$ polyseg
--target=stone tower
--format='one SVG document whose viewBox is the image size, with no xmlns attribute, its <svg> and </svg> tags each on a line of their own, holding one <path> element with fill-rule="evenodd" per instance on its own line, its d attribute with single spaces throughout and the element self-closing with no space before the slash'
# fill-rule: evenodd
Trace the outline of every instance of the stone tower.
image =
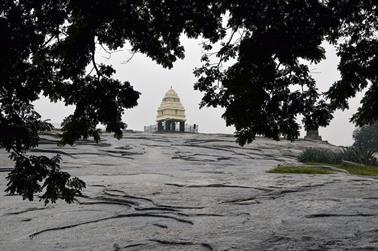
<svg viewBox="0 0 378 251">
<path fill-rule="evenodd" d="M 306 136 L 303 138 L 306 140 L 315 140 L 322 141 L 322 137 L 318 135 L 320 134 L 319 133 L 318 129 L 314 130 L 307 130 L 306 132 Z"/>
<path fill-rule="evenodd" d="M 168 132 L 176 132 L 174 131 L 185 132 L 185 123 L 186 119 L 185 114 L 185 108 L 181 103 L 179 98 L 176 92 L 171 87 L 166 93 L 157 111 L 157 116 L 156 120 L 158 125 L 157 126 L 157 131 L 161 132 L 165 131 Z"/>
</svg>

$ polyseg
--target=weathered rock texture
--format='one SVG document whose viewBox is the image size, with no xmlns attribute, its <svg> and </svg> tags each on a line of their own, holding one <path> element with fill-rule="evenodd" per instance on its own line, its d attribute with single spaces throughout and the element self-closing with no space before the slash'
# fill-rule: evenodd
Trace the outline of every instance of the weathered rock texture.
<svg viewBox="0 0 378 251">
<path fill-rule="evenodd" d="M 156 134 L 128 133 L 120 142 L 105 134 L 101 143 L 81 142 L 72 147 L 58 148 L 54 136 L 44 136 L 39 149 L 33 154 L 62 154 L 64 168 L 87 182 L 87 188 L 78 203 L 68 205 L 62 202 L 45 207 L 42 202 L 23 201 L 19 196 L 6 196 L 4 192 L 6 182 L 5 177 L 13 164 L 6 159 L 7 153 L 0 152 L 0 250 L 204 250 L 338 250 L 351 249 L 378 250 L 378 183 L 374 178 L 353 176 L 343 173 L 328 175 L 286 175 L 265 173 L 277 164 L 298 164 L 295 157 L 306 147 L 335 147 L 320 142 L 308 141 L 289 142 L 285 141 L 276 142 L 260 138 L 243 148 L 234 143 L 234 137 L 227 135 Z"/>
</svg>

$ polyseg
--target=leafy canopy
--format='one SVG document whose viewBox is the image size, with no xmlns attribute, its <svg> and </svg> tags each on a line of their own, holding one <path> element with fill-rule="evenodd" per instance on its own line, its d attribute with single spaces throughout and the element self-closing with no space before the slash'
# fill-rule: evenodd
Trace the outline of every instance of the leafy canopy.
<svg viewBox="0 0 378 251">
<path fill-rule="evenodd" d="M 378 123 L 376 123 L 372 125 L 366 125 L 355 130 L 353 134 L 353 137 L 355 141 L 353 145 L 354 146 L 358 148 L 364 149 L 372 151 L 376 153 L 378 153 Z"/>
<path fill-rule="evenodd" d="M 0 59 L 0 147 L 6 149 L 15 163 L 15 167 L 8 177 L 8 192 L 32 200 L 37 192 L 46 203 L 62 198 L 71 203 L 85 185 L 82 181 L 59 169 L 60 158 L 28 155 L 28 149 L 38 146 L 39 132 L 52 129 L 34 109 L 32 102 L 44 95 L 54 102 L 59 100 L 76 107 L 74 112 L 63 121 L 61 144 L 73 144 L 77 139 L 92 137 L 97 141 L 101 138 L 95 125 L 101 123 L 119 139 L 122 135 L 122 131 L 127 125 L 120 119 L 124 110 L 135 106 L 140 95 L 129 82 L 123 82 L 112 77 L 115 72 L 111 65 L 97 64 L 95 60 L 96 47 L 101 46 L 109 50 L 115 50 L 128 42 L 132 47 L 133 52 L 143 53 L 164 67 L 171 68 L 177 59 L 183 59 L 185 51 L 179 40 L 183 33 L 192 38 L 202 37 L 204 50 L 203 65 L 194 70 L 198 80 L 194 87 L 204 93 L 201 106 L 220 106 L 226 109 L 223 117 L 229 125 L 235 125 L 238 142 L 242 145 L 252 141 L 258 133 L 278 140 L 280 135 L 293 140 L 299 136 L 298 116 L 303 114 L 306 130 L 328 125 L 334 109 L 348 109 L 348 99 L 364 88 L 368 88 L 361 106 L 352 119 L 359 125 L 369 124 L 378 120 L 378 55 L 377 27 L 378 3 L 374 0 L 359 1 L 317 0 L 250 1 L 212 0 L 167 0 L 163 1 L 147 0 L 9 0 L 0 2 L 0 43 L 3 49 Z M 341 79 L 332 85 L 325 95 L 318 92 L 316 84 L 303 60 L 318 62 L 325 58 L 325 53 L 321 45 L 324 40 L 336 45 L 341 60 L 339 67 Z M 215 43 L 220 43 L 220 51 L 213 50 Z"/>
<path fill-rule="evenodd" d="M 369 87 L 358 113 L 353 116 L 353 121 L 360 125 L 371 123 L 378 120 L 378 46 L 378 1 L 310 1 L 294 0 L 290 1 L 222 1 L 222 6 L 227 10 L 229 34 L 228 39 L 221 43 L 221 49 L 214 54 L 211 42 L 203 44 L 208 53 L 203 56 L 203 66 L 196 69 L 195 73 L 198 78 L 195 88 L 204 92 L 201 106 L 220 106 L 226 109 L 223 117 L 228 125 L 235 125 L 238 142 L 243 145 L 252 141 L 257 134 L 277 139 L 281 136 L 291 139 L 298 138 L 299 132 L 298 115 L 302 115 L 305 128 L 309 130 L 328 125 L 336 108 L 348 109 L 348 99 L 364 88 Z M 326 94 L 319 93 L 316 84 L 303 60 L 317 63 L 325 58 L 325 50 L 321 46 L 322 41 L 327 41 L 337 47 L 341 61 L 338 67 L 341 74 L 341 80 L 334 83 Z M 227 63 L 232 65 L 223 68 Z"/>
</svg>

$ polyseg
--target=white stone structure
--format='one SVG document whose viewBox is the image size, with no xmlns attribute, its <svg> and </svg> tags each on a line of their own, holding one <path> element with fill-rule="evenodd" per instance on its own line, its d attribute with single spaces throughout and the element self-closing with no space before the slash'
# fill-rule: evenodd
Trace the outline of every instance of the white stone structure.
<svg viewBox="0 0 378 251">
<path fill-rule="evenodd" d="M 186 121 L 185 114 L 185 109 L 183 105 L 182 105 L 178 96 L 176 92 L 171 87 L 166 93 L 157 111 L 157 116 L 156 121 L 159 122 L 165 121 L 172 120 L 180 122 L 184 122 Z"/>
<path fill-rule="evenodd" d="M 157 110 L 157 115 L 156 119 L 157 125 L 145 126 L 143 131 L 152 132 L 185 132 L 198 133 L 198 124 L 191 125 L 185 124 L 186 120 L 185 109 L 180 100 L 175 90 L 171 87 L 166 93 L 160 105 Z"/>
</svg>

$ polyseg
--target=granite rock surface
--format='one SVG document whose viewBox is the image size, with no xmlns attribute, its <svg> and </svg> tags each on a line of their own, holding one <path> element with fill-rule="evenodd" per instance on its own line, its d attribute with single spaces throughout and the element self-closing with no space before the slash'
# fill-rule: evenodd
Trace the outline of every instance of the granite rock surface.
<svg viewBox="0 0 378 251">
<path fill-rule="evenodd" d="M 44 135 L 39 147 L 32 154 L 62 155 L 62 168 L 86 181 L 87 187 L 78 202 L 70 205 L 63 202 L 46 206 L 37 200 L 33 202 L 24 201 L 18 196 L 7 196 L 4 192 L 6 184 L 6 176 L 13 164 L 7 158 L 7 153 L 0 151 L 0 250 L 150 250 L 378 250 L 378 183 L 376 179 L 339 173 L 328 175 L 294 175 L 265 173 L 278 164 L 298 165 L 296 158 L 306 147 L 327 147 L 336 151 L 337 147 L 321 142 L 300 140 L 295 142 L 283 141 L 278 142 L 260 138 L 245 147 L 238 146 L 231 135 L 126 133 L 120 141 L 105 133 L 98 144 L 88 141 L 82 141 L 73 146 L 58 147 L 54 136 Z"/>
</svg>

